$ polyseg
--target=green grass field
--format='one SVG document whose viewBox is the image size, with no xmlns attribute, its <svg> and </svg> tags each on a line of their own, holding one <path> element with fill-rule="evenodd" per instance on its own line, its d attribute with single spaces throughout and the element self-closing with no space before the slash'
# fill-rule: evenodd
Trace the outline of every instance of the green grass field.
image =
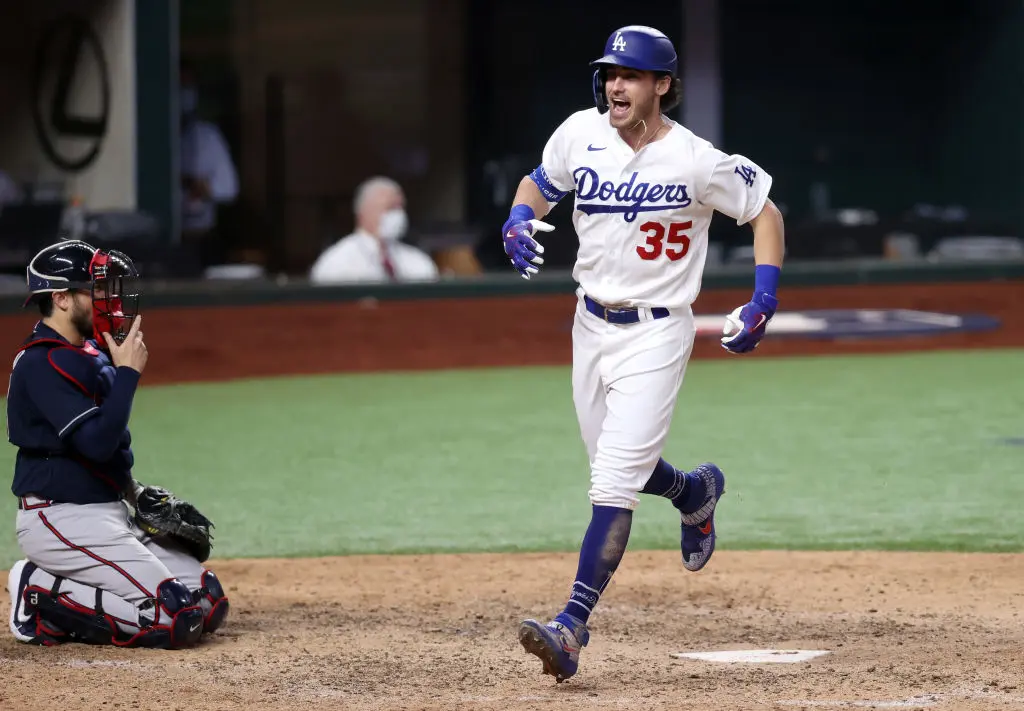
<svg viewBox="0 0 1024 711">
<path fill-rule="evenodd" d="M 446 551 L 575 550 L 589 518 L 588 470 L 572 407 L 567 367 L 397 374 L 333 376 L 144 388 L 137 398 L 132 420 L 137 479 L 166 486 L 194 502 L 217 522 L 215 557 L 236 557 Z M 1024 448 L 1005 441 L 1024 437 L 1024 350 L 1003 350 L 906 355 L 778 359 L 750 358 L 691 362 L 665 457 L 683 468 L 711 459 L 723 467 L 729 480 L 717 521 L 721 549 L 754 548 L 1024 550 Z M 671 548 L 678 545 L 678 518 L 667 501 L 645 497 L 635 516 L 630 548 Z M 0 498 L 0 514 L 8 523 L 0 537 L 0 568 L 18 558 L 14 532 L 15 498 Z M 4 472 L 12 469 L 15 449 L 8 445 L 1 456 Z"/>
</svg>

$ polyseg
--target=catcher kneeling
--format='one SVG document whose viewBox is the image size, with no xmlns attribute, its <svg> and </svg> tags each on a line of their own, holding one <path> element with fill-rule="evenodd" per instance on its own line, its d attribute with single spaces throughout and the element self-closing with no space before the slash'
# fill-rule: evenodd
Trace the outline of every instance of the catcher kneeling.
<svg viewBox="0 0 1024 711">
<path fill-rule="evenodd" d="M 42 317 L 16 354 L 7 394 L 8 438 L 18 449 L 11 492 L 18 498 L 17 542 L 25 557 L 14 564 L 8 574 L 11 631 L 20 642 L 49 646 L 69 642 L 155 648 L 189 647 L 224 624 L 230 605 L 218 577 L 203 565 L 210 555 L 212 522 L 189 503 L 163 488 L 142 485 L 133 478 L 132 438 L 127 426 L 135 392 L 148 358 L 138 313 L 138 274 L 130 259 L 120 252 L 98 250 L 81 241 L 63 241 L 40 251 L 28 266 L 29 303 L 37 304 Z"/>
<path fill-rule="evenodd" d="M 217 576 L 203 565 L 211 552 L 213 523 L 192 505 L 166 489 L 135 483 L 122 502 L 98 505 L 101 511 L 90 511 L 88 517 L 81 517 L 74 504 L 47 503 L 34 497 L 21 497 L 18 521 L 19 542 L 24 549 L 41 538 L 51 537 L 67 547 L 65 552 L 52 543 L 48 550 L 36 549 L 35 560 L 60 559 L 68 562 L 54 566 L 63 574 L 57 575 L 28 559 L 19 560 L 10 570 L 8 588 L 11 594 L 10 629 L 19 641 L 48 646 L 68 642 L 138 647 L 175 649 L 190 646 L 224 625 L 230 604 Z M 79 531 L 74 537 L 84 545 L 74 543 L 62 534 L 87 522 L 96 529 Z M 33 515 L 43 524 L 42 530 L 31 524 Z M 105 554 L 121 562 L 103 558 Z M 105 543 L 97 537 L 107 535 Z"/>
</svg>

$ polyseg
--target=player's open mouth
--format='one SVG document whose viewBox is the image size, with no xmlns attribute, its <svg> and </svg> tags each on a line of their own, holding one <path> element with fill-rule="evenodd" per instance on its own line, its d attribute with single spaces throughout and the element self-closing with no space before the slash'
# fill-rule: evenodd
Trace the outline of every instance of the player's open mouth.
<svg viewBox="0 0 1024 711">
<path fill-rule="evenodd" d="M 611 99 L 611 112 L 614 117 L 625 117 L 629 112 L 631 105 L 628 101 L 616 99 Z"/>
</svg>

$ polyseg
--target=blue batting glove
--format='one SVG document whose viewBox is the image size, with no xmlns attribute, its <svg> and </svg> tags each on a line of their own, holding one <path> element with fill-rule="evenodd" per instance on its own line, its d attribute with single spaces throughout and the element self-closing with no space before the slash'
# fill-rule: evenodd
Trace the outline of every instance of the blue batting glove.
<svg viewBox="0 0 1024 711">
<path fill-rule="evenodd" d="M 767 264 L 760 264 L 755 267 L 755 276 L 754 295 L 749 303 L 736 309 L 728 316 L 724 335 L 721 340 L 723 348 L 733 353 L 746 353 L 755 349 L 765 334 L 766 327 L 778 308 L 776 293 L 781 271 L 779 266 Z"/>
<path fill-rule="evenodd" d="M 765 293 L 759 293 L 754 295 L 753 299 L 745 305 L 733 311 L 727 318 L 727 328 L 731 327 L 728 335 L 723 336 L 721 340 L 723 348 L 733 353 L 740 354 L 749 352 L 755 349 L 765 334 L 767 324 L 775 314 L 778 306 L 777 298 Z"/>
<path fill-rule="evenodd" d="M 516 205 L 512 210 L 508 219 L 502 229 L 504 249 L 513 266 L 520 275 L 527 280 L 539 271 L 538 267 L 543 264 L 543 260 L 539 255 L 544 253 L 544 247 L 532 237 L 538 231 L 550 232 L 556 228 L 552 225 L 534 218 L 533 210 L 524 205 Z"/>
</svg>

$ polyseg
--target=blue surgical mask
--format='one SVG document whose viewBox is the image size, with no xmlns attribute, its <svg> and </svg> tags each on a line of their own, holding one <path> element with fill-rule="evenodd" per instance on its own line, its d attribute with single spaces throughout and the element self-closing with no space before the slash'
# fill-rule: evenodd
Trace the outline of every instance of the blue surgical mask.
<svg viewBox="0 0 1024 711">
<path fill-rule="evenodd" d="M 181 113 L 183 117 L 188 117 L 192 115 L 197 111 L 198 105 L 198 93 L 196 89 L 192 87 L 185 87 L 180 89 L 179 100 Z"/>
</svg>

